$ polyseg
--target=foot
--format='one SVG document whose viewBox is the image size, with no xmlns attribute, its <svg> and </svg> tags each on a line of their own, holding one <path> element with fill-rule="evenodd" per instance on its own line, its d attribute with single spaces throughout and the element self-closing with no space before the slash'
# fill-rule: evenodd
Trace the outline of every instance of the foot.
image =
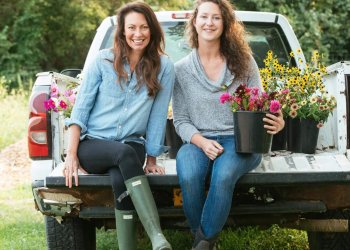
<svg viewBox="0 0 350 250">
<path fill-rule="evenodd" d="M 172 250 L 172 248 L 170 244 L 166 239 L 163 234 L 159 233 L 158 233 L 156 237 L 152 240 L 152 246 L 153 250 Z"/>
</svg>

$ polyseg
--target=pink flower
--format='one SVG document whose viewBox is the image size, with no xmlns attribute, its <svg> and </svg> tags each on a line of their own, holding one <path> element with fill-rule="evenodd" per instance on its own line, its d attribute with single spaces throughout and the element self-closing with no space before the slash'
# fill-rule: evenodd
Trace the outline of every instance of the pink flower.
<svg viewBox="0 0 350 250">
<path fill-rule="evenodd" d="M 62 100 L 59 102 L 59 106 L 63 109 L 66 109 L 67 108 L 67 104 Z"/>
<path fill-rule="evenodd" d="M 282 94 L 288 94 L 290 92 L 289 89 L 284 89 L 283 91 L 282 89 Z"/>
<path fill-rule="evenodd" d="M 47 99 L 49 100 L 44 101 L 44 105 L 46 110 L 48 110 L 55 109 L 56 107 L 55 102 L 51 99 Z"/>
<path fill-rule="evenodd" d="M 251 94 L 254 96 L 258 96 L 259 92 L 259 88 L 257 87 L 253 87 L 251 90 Z"/>
<path fill-rule="evenodd" d="M 74 92 L 73 94 L 67 97 L 69 101 L 72 105 L 74 105 L 76 98 L 76 96 Z"/>
<path fill-rule="evenodd" d="M 59 95 L 59 91 L 58 87 L 56 83 L 52 83 L 51 86 L 51 97 L 58 97 Z"/>
<path fill-rule="evenodd" d="M 281 109 L 281 105 L 279 101 L 275 100 L 272 100 L 270 104 L 269 110 L 271 111 L 269 112 L 276 113 Z"/>
<path fill-rule="evenodd" d="M 68 97 L 72 95 L 73 94 L 74 94 L 73 90 L 69 89 L 67 89 L 64 94 L 64 96 Z"/>
<path fill-rule="evenodd" d="M 224 103 L 229 101 L 231 98 L 230 94 L 226 92 L 224 93 L 220 96 L 220 103 L 224 104 Z"/>
</svg>

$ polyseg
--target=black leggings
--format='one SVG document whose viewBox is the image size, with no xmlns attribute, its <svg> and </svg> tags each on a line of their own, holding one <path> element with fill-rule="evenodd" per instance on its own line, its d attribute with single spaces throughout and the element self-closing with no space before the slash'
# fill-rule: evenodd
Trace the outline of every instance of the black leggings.
<svg viewBox="0 0 350 250">
<path fill-rule="evenodd" d="M 126 196 L 121 202 L 117 201 L 119 196 L 126 191 L 125 181 L 136 176 L 144 175 L 143 166 L 145 159 L 145 149 L 142 144 L 134 142 L 126 142 L 125 144 L 117 141 L 94 139 L 87 139 L 79 142 L 78 152 L 78 156 L 80 163 L 87 172 L 91 174 L 104 174 L 109 173 L 111 180 L 115 201 L 116 208 L 120 210 L 133 210 L 134 208 L 133 204 L 129 196 Z"/>
</svg>

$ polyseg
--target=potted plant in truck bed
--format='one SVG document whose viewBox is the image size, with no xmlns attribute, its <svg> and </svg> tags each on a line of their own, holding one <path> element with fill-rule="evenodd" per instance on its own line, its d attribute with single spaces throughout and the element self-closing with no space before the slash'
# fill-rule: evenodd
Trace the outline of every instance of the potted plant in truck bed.
<svg viewBox="0 0 350 250">
<path fill-rule="evenodd" d="M 228 103 L 233 113 L 234 127 L 234 131 L 236 143 L 236 151 L 243 153 L 268 153 L 270 150 L 272 139 L 272 135 L 267 133 L 266 129 L 264 127 L 263 119 L 267 112 L 276 113 L 281 109 L 281 105 L 277 97 L 279 96 L 277 92 L 268 93 L 266 92 L 261 92 L 258 87 L 250 88 L 243 84 L 238 86 L 234 93 L 231 94 L 227 92 L 221 95 L 220 99 L 221 103 Z"/>
<path fill-rule="evenodd" d="M 304 69 L 279 64 L 276 58 L 270 50 L 265 60 L 265 68 L 261 69 L 260 72 L 264 88 L 286 89 L 285 95 L 281 96 L 283 100 L 282 110 L 287 122 L 286 128 L 287 132 L 287 150 L 294 152 L 298 152 L 311 154 L 315 153 L 319 130 L 332 112 L 336 106 L 336 99 L 326 91 L 323 81 L 323 77 L 327 74 L 326 69 L 322 62 L 318 52 L 314 51 L 311 58 L 310 63 L 306 63 Z M 294 57 L 294 53 L 292 51 L 289 56 Z M 302 53 L 299 49 L 296 53 Z"/>
</svg>

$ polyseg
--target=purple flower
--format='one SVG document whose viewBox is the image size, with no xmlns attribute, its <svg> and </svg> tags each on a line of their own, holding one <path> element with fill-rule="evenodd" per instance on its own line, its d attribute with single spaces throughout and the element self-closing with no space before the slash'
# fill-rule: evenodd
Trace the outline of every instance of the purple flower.
<svg viewBox="0 0 350 250">
<path fill-rule="evenodd" d="M 270 108 L 269 106 L 270 112 L 275 113 L 276 113 L 281 109 L 281 105 L 279 101 L 276 100 L 272 100 L 270 104 Z"/>
<path fill-rule="evenodd" d="M 220 96 L 220 103 L 224 104 L 224 103 L 229 101 L 231 98 L 230 94 L 226 92 L 224 93 Z"/>
</svg>

